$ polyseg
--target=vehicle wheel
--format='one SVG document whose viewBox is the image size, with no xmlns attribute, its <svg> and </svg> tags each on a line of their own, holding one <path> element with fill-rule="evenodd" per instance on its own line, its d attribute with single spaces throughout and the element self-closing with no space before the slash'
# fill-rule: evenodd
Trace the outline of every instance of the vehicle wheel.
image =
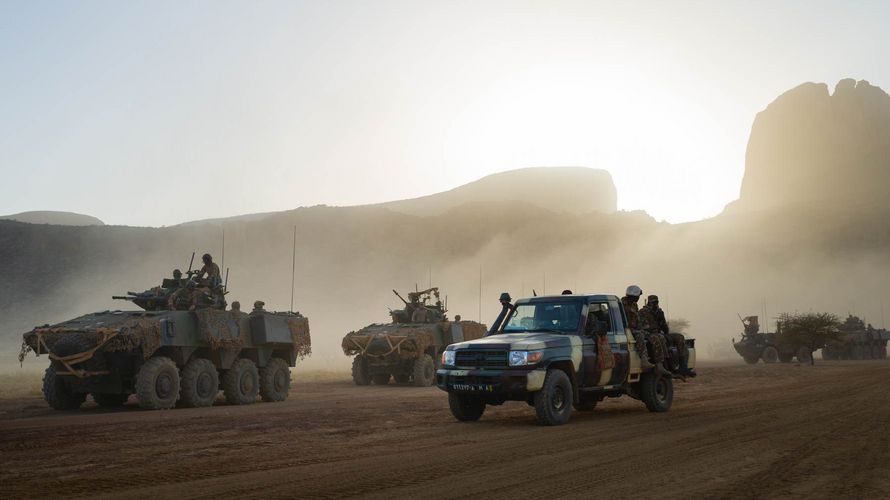
<svg viewBox="0 0 890 500">
<path fill-rule="evenodd" d="M 424 387 L 431 386 L 435 381 L 435 365 L 432 357 L 427 354 L 424 354 L 416 359 L 414 363 L 413 374 L 414 386 Z"/>
<path fill-rule="evenodd" d="M 85 352 L 93 348 L 95 344 L 83 336 L 75 334 L 69 334 L 59 339 L 51 348 L 52 353 L 57 356 L 68 356 Z M 74 366 L 76 368 L 91 371 L 102 371 L 106 369 L 105 359 L 100 355 L 95 353 L 91 358 Z M 52 361 L 51 366 L 60 372 L 69 371 L 60 361 Z"/>
<path fill-rule="evenodd" d="M 783 354 L 781 353 L 777 356 L 779 357 L 779 361 L 783 363 L 789 363 L 793 360 L 794 356 L 793 354 Z"/>
<path fill-rule="evenodd" d="M 182 371 L 180 390 L 181 404 L 186 407 L 207 407 L 213 405 L 219 390 L 219 376 L 215 365 L 209 360 L 201 358 L 195 358 L 188 362 Z"/>
<path fill-rule="evenodd" d="M 573 407 L 578 411 L 583 411 L 588 412 L 594 410 L 598 403 L 598 400 L 582 400 L 576 403 L 573 403 Z"/>
<path fill-rule="evenodd" d="M 776 348 L 772 346 L 767 346 L 762 353 L 761 358 L 765 363 L 770 364 L 775 363 L 779 361 L 779 357 L 778 352 Z"/>
<path fill-rule="evenodd" d="M 222 384 L 223 392 L 229 404 L 234 404 L 241 405 L 255 403 L 259 390 L 259 376 L 257 368 L 253 361 L 245 358 L 242 358 L 235 361 L 229 369 L 224 372 L 222 379 Z"/>
<path fill-rule="evenodd" d="M 166 357 L 153 357 L 146 361 L 140 368 L 136 376 L 135 388 L 140 407 L 147 409 L 168 409 L 174 406 L 179 397 L 180 383 L 180 376 L 178 368 L 172 360 Z"/>
<path fill-rule="evenodd" d="M 811 363 L 812 359 L 812 354 L 806 347 L 802 347 L 797 350 L 796 357 L 800 363 Z"/>
<path fill-rule="evenodd" d="M 573 396 L 572 384 L 565 372 L 557 369 L 552 369 L 547 371 L 542 389 L 535 393 L 535 408 L 538 422 L 543 425 L 561 425 L 568 421 L 571 413 Z"/>
<path fill-rule="evenodd" d="M 275 402 L 284 401 L 288 397 L 291 378 L 290 368 L 285 360 L 278 358 L 273 358 L 266 367 L 259 370 L 260 384 L 260 394 L 263 401 L 270 402 Z"/>
<path fill-rule="evenodd" d="M 409 383 L 411 379 L 410 375 L 404 374 L 394 374 L 393 377 L 395 382 L 400 384 L 404 384 Z"/>
<path fill-rule="evenodd" d="M 887 359 L 887 347 L 885 346 L 881 346 L 880 351 L 880 359 Z"/>
<path fill-rule="evenodd" d="M 74 392 L 63 376 L 58 376 L 52 366 L 46 368 L 43 380 L 43 392 L 45 401 L 53 408 L 57 410 L 73 410 L 79 408 L 86 399 L 86 394 Z"/>
<path fill-rule="evenodd" d="M 881 346 L 874 345 L 872 349 L 872 359 L 882 359 L 881 354 Z"/>
<path fill-rule="evenodd" d="M 454 417 L 458 420 L 463 422 L 476 421 L 483 415 L 485 408 L 485 402 L 480 398 L 476 396 L 453 393 L 449 393 L 448 400 L 450 409 Z"/>
<path fill-rule="evenodd" d="M 91 393 L 92 398 L 97 405 L 104 408 L 118 408 L 124 406 L 129 398 L 129 394 L 103 393 Z"/>
<path fill-rule="evenodd" d="M 652 412 L 665 412 L 669 410 L 672 405 L 673 395 L 673 387 L 672 378 L 653 372 L 643 374 L 640 384 L 640 395 L 648 410 Z"/>
<path fill-rule="evenodd" d="M 367 363 L 364 357 L 360 356 L 356 356 L 353 361 L 352 368 L 352 378 L 355 384 L 361 386 L 365 386 L 371 384 L 371 379 L 367 367 Z"/>
<path fill-rule="evenodd" d="M 758 356 L 750 355 L 746 355 L 748 356 L 743 356 L 744 361 L 748 364 L 755 364 L 759 361 L 760 357 Z"/>
<path fill-rule="evenodd" d="M 388 385 L 391 375 L 392 374 L 386 373 L 379 373 L 371 375 L 371 378 L 374 384 L 379 385 Z"/>
</svg>

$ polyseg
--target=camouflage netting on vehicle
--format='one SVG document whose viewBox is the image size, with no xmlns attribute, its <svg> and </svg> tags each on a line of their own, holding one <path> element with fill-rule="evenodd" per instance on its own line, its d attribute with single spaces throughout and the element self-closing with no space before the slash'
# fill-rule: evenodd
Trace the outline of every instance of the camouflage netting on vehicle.
<svg viewBox="0 0 890 500">
<path fill-rule="evenodd" d="M 415 358 L 426 351 L 428 347 L 434 343 L 435 339 L 429 329 L 433 325 L 415 326 L 407 326 L 393 325 L 388 327 L 376 328 L 368 328 L 355 332 L 351 332 L 345 336 L 342 342 L 343 351 L 347 355 L 364 355 L 374 357 L 382 357 L 393 355 L 404 358 Z M 368 349 L 372 342 L 377 339 L 382 339 L 387 343 L 387 347 L 384 351 L 371 353 Z"/>
<path fill-rule="evenodd" d="M 144 359 L 148 359 L 160 346 L 161 335 L 160 322 L 146 318 L 132 320 L 110 327 L 84 329 L 65 327 L 51 327 L 37 328 L 24 335 L 22 349 L 18 357 L 21 363 L 29 351 L 45 355 L 64 336 L 76 335 L 86 339 L 94 347 L 101 343 L 101 350 L 109 352 L 127 352 L 140 351 Z"/>
<path fill-rule="evenodd" d="M 472 321 L 459 321 L 463 332 L 463 337 L 465 341 L 479 339 L 485 336 L 487 329 L 486 325 Z"/>
<path fill-rule="evenodd" d="M 304 317 L 300 316 L 298 317 L 288 318 L 287 323 L 293 339 L 294 347 L 294 352 L 299 360 L 311 354 L 311 340 L 308 319 Z"/>
<path fill-rule="evenodd" d="M 239 349 L 245 344 L 247 332 L 247 328 L 239 328 L 239 321 L 242 313 L 205 308 L 196 310 L 195 313 L 198 319 L 198 330 L 200 338 L 209 344 L 212 349 Z"/>
</svg>

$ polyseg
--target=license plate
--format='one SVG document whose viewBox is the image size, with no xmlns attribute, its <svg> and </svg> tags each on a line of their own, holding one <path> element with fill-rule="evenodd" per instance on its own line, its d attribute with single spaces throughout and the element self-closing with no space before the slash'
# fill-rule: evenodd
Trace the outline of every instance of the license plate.
<svg viewBox="0 0 890 500">
<path fill-rule="evenodd" d="M 474 384 L 460 383 L 452 384 L 452 388 L 457 391 L 474 392 L 494 392 L 493 384 Z"/>
</svg>

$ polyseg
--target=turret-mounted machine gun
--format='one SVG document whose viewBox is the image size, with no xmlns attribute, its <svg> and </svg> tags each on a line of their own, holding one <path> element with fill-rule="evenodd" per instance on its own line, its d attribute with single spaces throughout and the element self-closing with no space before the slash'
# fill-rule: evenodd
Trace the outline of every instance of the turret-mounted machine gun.
<svg viewBox="0 0 890 500">
<path fill-rule="evenodd" d="M 394 323 L 434 323 L 443 321 L 447 321 L 447 298 L 445 304 L 441 301 L 438 287 L 432 287 L 422 291 L 417 291 L 408 293 L 408 301 L 403 297 L 394 289 L 392 291 L 405 305 L 405 309 L 389 310 Z M 431 303 L 434 297 L 436 302 Z"/>
</svg>

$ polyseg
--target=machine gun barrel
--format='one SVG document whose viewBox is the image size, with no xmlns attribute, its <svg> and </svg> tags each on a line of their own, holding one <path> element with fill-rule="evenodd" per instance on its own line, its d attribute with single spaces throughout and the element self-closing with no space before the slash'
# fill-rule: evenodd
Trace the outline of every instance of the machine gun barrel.
<svg viewBox="0 0 890 500">
<path fill-rule="evenodd" d="M 401 299 L 406 306 L 409 305 L 409 302 L 404 299 L 395 289 L 392 289 L 393 293 L 399 298 Z"/>
<path fill-rule="evenodd" d="M 137 298 L 138 297 L 132 296 L 112 296 L 112 299 L 115 300 L 133 300 Z"/>
<path fill-rule="evenodd" d="M 186 274 L 190 277 L 192 277 L 190 276 L 196 272 L 192 270 L 193 266 L 194 256 L 195 258 L 195 253 L 194 250 L 191 256 L 190 262 L 187 273 Z"/>
</svg>

